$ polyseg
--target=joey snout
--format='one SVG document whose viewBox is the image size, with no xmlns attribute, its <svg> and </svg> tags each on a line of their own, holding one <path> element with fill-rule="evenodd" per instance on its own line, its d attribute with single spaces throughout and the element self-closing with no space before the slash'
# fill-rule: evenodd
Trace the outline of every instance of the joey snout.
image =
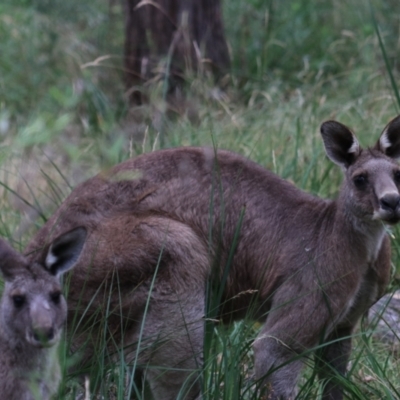
<svg viewBox="0 0 400 400">
<path fill-rule="evenodd" d="M 33 305 L 30 311 L 31 324 L 26 330 L 26 340 L 31 344 L 36 347 L 49 347 L 53 345 L 58 341 L 59 337 L 59 328 L 55 324 L 53 313 L 50 307 L 46 307 L 46 303 L 41 305 Z"/>
</svg>

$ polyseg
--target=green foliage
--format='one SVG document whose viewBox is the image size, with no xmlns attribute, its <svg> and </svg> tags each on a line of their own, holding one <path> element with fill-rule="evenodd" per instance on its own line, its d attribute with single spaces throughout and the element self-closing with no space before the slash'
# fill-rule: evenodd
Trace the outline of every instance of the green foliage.
<svg viewBox="0 0 400 400">
<path fill-rule="evenodd" d="M 233 69 L 243 85 L 249 80 L 268 81 L 282 79 L 293 87 L 317 80 L 324 81 L 333 79 L 337 80 L 339 75 L 350 73 L 349 67 L 355 67 L 359 76 L 360 67 L 376 62 L 380 55 L 373 48 L 374 33 L 375 29 L 370 9 L 383 30 L 383 34 L 388 40 L 391 58 L 395 59 L 397 46 L 396 42 L 398 15 L 389 11 L 396 8 L 396 3 L 389 1 L 355 1 L 341 2 L 329 0 L 314 2 L 304 0 L 268 1 L 226 2 L 225 8 L 227 35 L 233 49 Z"/>
<path fill-rule="evenodd" d="M 399 112 L 399 50 L 398 29 L 400 16 L 398 2 L 391 0 L 308 1 L 304 0 L 225 0 L 223 9 L 226 33 L 232 56 L 232 72 L 225 93 L 197 75 L 187 77 L 189 88 L 184 111 L 169 110 L 162 95 L 163 86 L 154 85 L 151 95 L 152 105 L 128 109 L 122 81 L 123 27 L 124 13 L 118 2 L 94 0 L 5 0 L 0 3 L 0 142 L 0 233 L 21 248 L 76 184 L 104 168 L 153 148 L 187 145 L 207 145 L 234 150 L 258 162 L 306 190 L 321 196 L 335 196 L 341 181 L 340 171 L 325 159 L 318 131 L 321 121 L 334 118 L 349 125 L 366 145 L 373 143 L 386 123 Z M 228 329 L 210 324 L 203 378 L 206 399 L 253 399 L 258 395 L 250 380 L 252 365 L 251 343 L 258 328 L 245 320 Z M 356 335 L 351 370 L 345 383 L 350 399 L 399 399 L 398 356 L 362 329 Z M 149 390 L 134 379 L 134 372 L 120 355 L 121 362 L 108 372 L 107 380 L 102 382 L 102 395 L 108 399 L 122 398 L 127 375 L 131 390 L 139 398 Z M 299 398 L 320 398 L 321 392 L 311 368 L 302 377 Z M 399 229 L 393 232 L 393 278 L 390 289 L 396 288 L 400 280 L 399 262 L 400 258 Z M 64 398 L 73 400 L 82 388 L 73 375 L 67 375 L 62 390 Z M 65 358 L 65 365 L 79 365 L 80 360 Z M 103 364 L 99 363 L 98 377 L 105 373 Z"/>
</svg>

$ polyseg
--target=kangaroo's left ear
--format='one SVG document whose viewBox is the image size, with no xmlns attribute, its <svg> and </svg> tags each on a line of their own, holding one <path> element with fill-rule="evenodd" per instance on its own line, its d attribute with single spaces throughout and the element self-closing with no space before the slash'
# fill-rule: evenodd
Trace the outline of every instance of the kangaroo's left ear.
<svg viewBox="0 0 400 400">
<path fill-rule="evenodd" d="M 79 227 L 61 235 L 52 242 L 48 250 L 45 260 L 45 266 L 51 274 L 58 276 L 63 274 L 75 266 L 81 254 L 86 240 L 87 232 L 84 227 Z"/>
<path fill-rule="evenodd" d="M 400 159 L 400 115 L 399 115 L 387 124 L 382 133 L 377 143 L 376 142 L 375 148 L 383 153 L 389 157 L 396 159 Z"/>
</svg>

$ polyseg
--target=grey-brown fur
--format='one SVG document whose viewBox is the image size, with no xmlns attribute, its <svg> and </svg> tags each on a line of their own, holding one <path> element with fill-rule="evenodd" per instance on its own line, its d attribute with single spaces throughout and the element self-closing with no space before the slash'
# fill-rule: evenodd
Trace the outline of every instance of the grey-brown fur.
<svg viewBox="0 0 400 400">
<path fill-rule="evenodd" d="M 67 304 L 61 293 L 60 276 L 74 266 L 82 249 L 86 233 L 81 227 L 56 239 L 51 246 L 44 250 L 48 261 L 40 262 L 29 262 L 27 258 L 18 253 L 5 242 L 0 239 L 0 270 L 6 283 L 0 304 L 0 398 L 10 400 L 47 400 L 57 391 L 60 378 L 57 349 L 64 321 L 67 315 Z"/>
<path fill-rule="evenodd" d="M 289 399 L 295 397 L 297 380 L 303 360 L 288 361 L 323 342 L 327 344 L 317 355 L 318 374 L 325 380 L 324 399 L 342 399 L 342 392 L 332 379 L 335 371 L 344 375 L 351 347 L 350 335 L 361 315 L 383 294 L 389 279 L 390 265 L 390 245 L 383 223 L 394 224 L 400 220 L 399 197 L 400 171 L 395 159 L 400 156 L 400 117 L 396 117 L 385 129 L 375 147 L 363 150 L 350 130 L 337 122 L 329 121 L 322 125 L 321 131 L 328 156 L 344 170 L 345 179 L 337 200 L 324 200 L 303 192 L 260 166 L 234 153 L 202 148 L 177 148 L 147 154 L 118 165 L 108 172 L 99 175 L 78 186 L 27 247 L 31 262 L 42 259 L 42 249 L 54 236 L 77 226 L 84 226 L 88 232 L 88 239 L 80 261 L 72 273 L 68 300 L 70 322 L 77 313 L 80 323 L 73 338 L 74 350 L 86 343 L 86 360 L 89 364 L 91 355 L 102 349 L 103 317 L 108 317 L 106 337 L 113 337 L 108 349 L 111 354 L 116 346 L 126 346 L 125 359 L 142 369 L 156 399 L 175 399 L 185 381 L 186 399 L 194 399 L 201 391 L 194 372 L 201 367 L 207 281 L 214 283 L 224 274 L 238 231 L 238 238 L 216 319 L 229 321 L 249 313 L 264 324 L 254 344 L 256 378 L 263 380 L 271 399 Z M 82 321 L 92 317 L 86 329 Z"/>
</svg>

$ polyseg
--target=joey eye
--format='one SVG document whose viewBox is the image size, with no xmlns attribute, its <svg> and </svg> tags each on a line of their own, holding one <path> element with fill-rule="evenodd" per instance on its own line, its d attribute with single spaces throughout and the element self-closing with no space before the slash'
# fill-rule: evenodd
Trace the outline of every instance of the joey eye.
<svg viewBox="0 0 400 400">
<path fill-rule="evenodd" d="M 59 304 L 60 302 L 61 297 L 61 293 L 60 291 L 57 291 L 52 293 L 51 292 L 50 297 L 51 301 L 55 304 Z"/>
<path fill-rule="evenodd" d="M 356 176 L 353 178 L 353 181 L 355 185 L 358 189 L 363 189 L 366 185 L 368 181 L 368 179 L 366 175 L 365 174 L 361 174 Z"/>
<path fill-rule="evenodd" d="M 14 305 L 17 308 L 21 308 L 25 303 L 26 299 L 24 295 L 13 295 L 12 298 Z"/>
</svg>

